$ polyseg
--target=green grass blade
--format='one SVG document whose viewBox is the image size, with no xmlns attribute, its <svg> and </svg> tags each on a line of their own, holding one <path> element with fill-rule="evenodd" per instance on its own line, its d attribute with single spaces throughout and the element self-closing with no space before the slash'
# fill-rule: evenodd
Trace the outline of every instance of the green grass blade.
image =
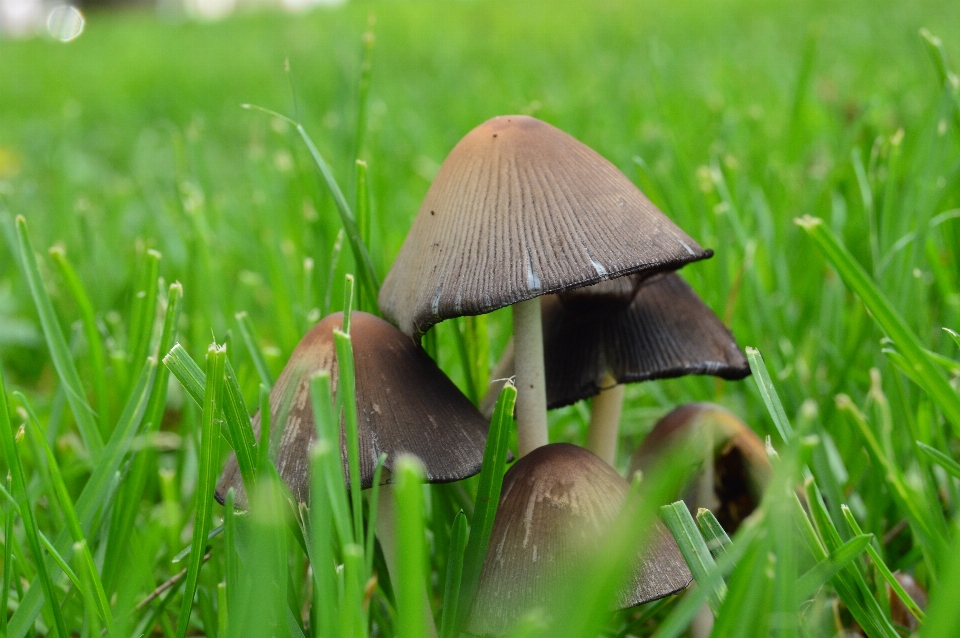
<svg viewBox="0 0 960 638">
<path fill-rule="evenodd" d="M 955 125 L 960 131 L 960 87 L 956 74 L 951 71 L 946 52 L 941 39 L 925 28 L 921 28 L 920 33 L 935 67 L 939 81 L 944 91 L 949 94 L 953 105 L 953 113 Z"/>
<path fill-rule="evenodd" d="M 8 612 L 7 614 L 9 596 L 13 587 L 12 582 L 14 576 L 12 567 L 12 538 L 15 515 L 15 501 L 11 494 L 10 498 L 12 505 L 5 509 L 4 522 L 3 587 L 0 594 L 0 635 L 7 635 Z M 6 481 L 7 487 L 6 492 L 12 489 L 12 478 L 9 473 Z"/>
<path fill-rule="evenodd" d="M 960 436 L 960 396 L 950 385 L 928 356 L 918 338 L 861 266 L 820 219 L 807 216 L 794 221 L 807 232 L 827 260 L 832 264 L 846 284 L 864 303 L 879 326 L 894 342 L 900 352 L 915 372 L 922 388 L 935 401 L 954 428 L 954 432 Z"/>
<path fill-rule="evenodd" d="M 955 461 L 950 457 L 942 452 L 922 442 L 916 441 L 918 448 L 932 460 L 939 465 L 948 473 L 956 478 L 960 478 L 960 464 Z"/>
<path fill-rule="evenodd" d="M 945 327 L 942 329 L 949 334 L 953 339 L 956 343 L 959 348 L 960 346 L 960 334 L 955 331 Z"/>
<path fill-rule="evenodd" d="M 342 545 L 355 542 L 351 525 L 347 491 L 340 451 L 339 421 L 336 417 L 331 390 L 330 371 L 320 371 L 311 378 L 310 393 L 317 433 L 317 440 L 315 444 L 315 453 L 325 459 L 324 468 L 324 482 L 330 503 L 337 532 Z"/>
<path fill-rule="evenodd" d="M 787 418 L 778 394 L 760 353 L 756 348 L 747 347 L 746 352 L 753 378 L 757 385 L 766 406 L 782 439 L 787 442 L 792 438 L 793 434 L 792 428 Z"/>
<path fill-rule="evenodd" d="M 225 377 L 223 401 L 223 414 L 226 427 L 229 434 L 226 438 L 235 451 L 241 475 L 245 485 L 253 485 L 256 479 L 257 457 L 257 442 L 237 378 L 228 356 L 225 361 Z"/>
<path fill-rule="evenodd" d="M 375 467 L 372 487 L 368 490 L 368 516 L 365 541 L 365 574 L 369 577 L 372 573 L 373 568 L 378 504 L 381 493 L 382 474 L 387 456 L 387 453 L 382 453 L 378 459 Z"/>
<path fill-rule="evenodd" d="M 726 552 L 729 548 L 731 542 L 729 537 L 724 530 L 712 512 L 708 509 L 704 508 L 699 508 L 696 519 L 700 532 L 703 537 L 715 560 L 719 560 Z"/>
<path fill-rule="evenodd" d="M 508 445 L 517 393 L 515 386 L 509 380 L 501 389 L 488 432 L 469 537 L 464 555 L 463 574 L 458 605 L 458 627 L 463 626 L 473 601 L 490 538 L 500 496 L 505 466 L 509 451 Z"/>
<path fill-rule="evenodd" d="M 928 608 L 926 620 L 919 635 L 923 638 L 938 638 L 954 635 L 960 623 L 960 535 L 955 535 L 950 550 L 939 586 L 931 592 L 931 600 Z"/>
<path fill-rule="evenodd" d="M 363 547 L 354 543 L 343 546 L 344 592 L 344 605 L 341 611 L 341 636 L 348 636 L 358 638 L 366 635 L 365 615 L 362 608 L 365 580 L 362 576 L 364 562 Z"/>
<path fill-rule="evenodd" d="M 311 451 L 310 533 L 312 570 L 314 582 L 314 591 L 312 616 L 317 625 L 314 634 L 315 638 L 336 638 L 338 629 L 340 612 L 338 603 L 337 582 L 333 539 L 335 529 L 333 511 L 326 478 L 328 461 L 324 456 L 332 454 L 328 441 L 316 443 Z"/>
<path fill-rule="evenodd" d="M 194 521 L 190 559 L 185 580 L 183 599 L 177 626 L 177 637 L 182 638 L 187 635 L 200 568 L 203 564 L 204 546 L 212 512 L 213 496 L 216 483 L 219 440 L 221 406 L 224 383 L 224 372 L 226 356 L 226 347 L 213 344 L 208 350 L 207 370 L 204 397 L 199 456 L 199 477 L 197 482 L 196 511 Z"/>
<path fill-rule="evenodd" d="M 343 425 L 347 447 L 350 482 L 349 488 L 353 515 L 353 534 L 358 543 L 362 543 L 364 531 L 362 512 L 359 441 L 355 387 L 354 365 L 351 339 L 349 335 L 335 329 L 334 334 L 339 372 L 338 377 L 337 402 L 341 408 L 343 416 Z M 345 325 L 348 314 L 344 313 Z"/>
<path fill-rule="evenodd" d="M 852 538 L 830 554 L 826 560 L 819 562 L 799 578 L 797 585 L 797 597 L 802 600 L 810 596 L 830 580 L 837 573 L 862 554 L 874 536 L 862 534 Z"/>
<path fill-rule="evenodd" d="M 163 358 L 163 363 L 180 383 L 194 402 L 199 406 L 203 406 L 203 398 L 205 379 L 204 373 L 185 349 L 177 342 Z"/>
<path fill-rule="evenodd" d="M 100 458 L 75 504 L 76 511 L 85 534 L 90 536 L 96 515 L 110 495 L 118 470 L 143 419 L 155 377 L 156 361 L 150 360 L 143 368 L 140 377 Z M 43 595 L 40 589 L 31 585 L 10 620 L 8 626 L 8 638 L 23 638 L 30 629 L 43 603 Z M 68 534 L 64 532 L 59 535 L 54 545 L 61 555 L 66 556 L 72 545 Z"/>
<path fill-rule="evenodd" d="M 274 385 L 274 379 L 271 373 L 261 350 L 258 345 L 257 334 L 253 325 L 246 312 L 240 312 L 235 315 L 242 340 L 254 364 L 256 370 L 261 381 L 269 390 Z"/>
<path fill-rule="evenodd" d="M 105 433 L 110 424 L 110 405 L 106 373 L 106 358 L 102 339 L 97 324 L 93 306 L 85 289 L 74 268 L 67 258 L 63 247 L 57 246 L 50 249 L 49 253 L 58 269 L 79 310 L 84 332 L 89 350 L 92 379 L 101 433 Z"/>
<path fill-rule="evenodd" d="M 112 631 L 113 621 L 107 597 L 84 534 L 55 456 L 40 428 L 39 423 L 34 422 L 34 426 L 42 433 L 38 438 L 41 442 L 50 470 L 56 498 L 64 515 L 68 530 L 74 543 L 75 552 L 78 545 L 82 548 L 81 563 L 87 573 L 85 579 L 93 588 L 93 599 L 96 604 L 99 615 L 106 624 L 108 632 Z M 27 399 L 21 395 L 20 399 L 23 403 Z"/>
<path fill-rule="evenodd" d="M 703 587 L 708 578 L 708 573 L 716 568 L 715 562 L 692 516 L 684 503 L 680 501 L 662 507 L 660 511 L 664 522 L 670 530 L 687 564 L 697 583 Z M 716 616 L 721 606 L 727 590 L 724 584 L 710 593 L 709 600 L 710 606 Z"/>
<path fill-rule="evenodd" d="M 925 619 L 925 614 L 905 590 L 872 544 L 867 544 L 866 550 L 877 569 L 891 588 L 897 595 L 912 614 L 922 623 Z M 842 505 L 841 509 L 847 523 L 854 534 L 862 535 L 863 533 L 851 510 L 846 505 Z"/>
<path fill-rule="evenodd" d="M 98 459 L 103 448 L 103 441 L 92 411 L 86 400 L 85 393 L 68 345 L 63 334 L 52 304 L 41 277 L 36 257 L 28 232 L 25 218 L 19 215 L 16 220 L 16 228 L 22 265 L 37 311 L 55 368 L 65 389 L 68 401 L 77 423 L 82 438 L 93 459 Z"/>
<path fill-rule="evenodd" d="M 397 577 L 394 585 L 397 605 L 398 638 L 423 638 L 427 633 L 426 607 L 424 603 L 424 593 L 428 587 L 424 568 L 426 562 L 423 514 L 423 497 L 422 486 L 424 472 L 419 460 L 409 455 L 401 455 L 394 464 L 397 477 L 396 488 L 396 529 L 398 554 Z"/>
<path fill-rule="evenodd" d="M 456 638 L 454 633 L 458 614 L 464 553 L 466 545 L 467 533 L 466 517 L 462 511 L 455 516 L 451 534 L 450 548 L 447 558 L 447 570 L 445 582 L 445 589 L 443 599 L 444 603 L 439 638 Z"/>
<path fill-rule="evenodd" d="M 10 422 L 2 366 L 0 364 L 0 440 L 9 471 L 12 477 L 12 487 L 20 506 L 20 512 L 41 585 L 60 637 L 68 636 L 59 601 L 41 549 L 39 533 L 31 504 L 27 492 L 26 483 L 16 446 L 14 431 Z M 5 614 L 7 610 L 1 610 Z"/>
<path fill-rule="evenodd" d="M 261 383 L 259 390 L 260 436 L 260 439 L 256 446 L 257 460 L 257 474 L 264 472 L 271 462 L 270 449 L 270 441 L 272 428 L 271 419 L 271 413 L 269 399 L 269 389 L 265 385 Z"/>
<path fill-rule="evenodd" d="M 75 586 L 82 587 L 81 581 L 55 547 L 44 534 L 42 531 L 39 531 L 40 544 L 44 547 L 56 564 L 60 567 Z M 21 513 L 19 504 L 11 492 L 0 485 L 0 493 L 10 504 L 12 512 L 19 515 Z"/>
<path fill-rule="evenodd" d="M 139 367 L 142 361 L 146 359 L 152 337 L 157 305 L 159 263 L 162 257 L 160 253 L 154 250 L 147 250 L 145 256 L 145 263 L 143 269 L 143 274 L 139 288 L 134 294 L 133 309 L 131 314 L 130 354 L 130 360 L 135 368 Z"/>
</svg>

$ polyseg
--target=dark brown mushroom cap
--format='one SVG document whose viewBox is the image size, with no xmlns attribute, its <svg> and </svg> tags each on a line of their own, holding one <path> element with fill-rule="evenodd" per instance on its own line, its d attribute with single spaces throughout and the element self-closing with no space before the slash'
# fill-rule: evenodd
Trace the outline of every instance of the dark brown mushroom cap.
<svg viewBox="0 0 960 638">
<path fill-rule="evenodd" d="M 635 296 L 625 304 L 620 294 L 588 295 L 578 291 L 543 298 L 544 346 L 548 404 L 551 410 L 597 394 L 608 372 L 620 384 L 695 374 L 716 376 L 730 380 L 742 379 L 750 374 L 749 365 L 729 330 L 683 279 L 675 273 L 654 274 L 637 285 Z"/>
<path fill-rule="evenodd" d="M 391 470 L 394 461 L 400 453 L 412 453 L 422 461 L 428 482 L 449 482 L 463 479 L 480 472 L 488 423 L 471 403 L 417 344 L 387 322 L 368 313 L 353 312 L 351 323 L 351 335 L 354 355 L 362 488 L 372 486 L 375 464 L 381 453 L 386 453 L 385 469 Z M 317 371 L 329 370 L 335 392 L 339 375 L 332 330 L 342 327 L 342 312 L 325 318 L 310 330 L 299 343 L 270 393 L 271 417 L 271 451 L 277 470 L 299 502 L 307 502 L 309 494 L 309 447 L 317 435 L 309 394 L 309 379 Z M 246 508 L 246 498 L 235 455 L 231 455 L 217 488 L 216 496 L 221 503 L 229 487 L 235 488 L 237 507 Z M 346 442 L 341 430 L 341 449 L 345 475 L 348 481 Z M 253 418 L 253 428 L 259 439 L 260 417 L 258 412 Z"/>
<path fill-rule="evenodd" d="M 537 607 L 549 608 L 558 592 L 557 585 L 575 580 L 620 512 L 629 486 L 617 472 L 588 450 L 567 443 L 556 443 L 537 448 L 516 462 L 505 475 L 497 513 L 488 549 L 466 631 L 476 635 L 499 635 L 505 633 L 526 613 Z M 681 590 L 691 582 L 692 576 L 673 538 L 662 524 L 657 523 L 647 551 L 638 556 L 635 575 L 620 594 L 619 607 L 626 608 L 663 597 Z"/>
<path fill-rule="evenodd" d="M 750 375 L 748 363 L 729 330 L 677 273 L 657 273 L 646 278 L 634 275 L 571 291 L 542 297 L 545 365 L 548 408 L 555 409 L 598 394 L 608 373 L 620 384 L 695 374 L 717 376 L 732 381 Z M 496 396 L 496 386 L 482 399 L 481 412 L 491 413 Z M 498 376 L 507 377 L 513 374 L 513 363 L 498 368 Z"/>
<path fill-rule="evenodd" d="M 646 471 L 654 466 L 670 446 L 685 440 L 693 443 L 702 455 L 697 461 L 701 463 L 707 454 L 711 454 L 714 472 L 712 489 L 719 507 L 711 507 L 722 527 L 732 534 L 744 519 L 758 506 L 772 473 L 765 446 L 756 434 L 733 414 L 721 406 L 709 403 L 691 403 L 676 408 L 661 419 L 647 436 L 632 458 L 629 472 Z M 697 502 L 693 493 L 684 498 L 692 511 L 708 505 Z"/>
<path fill-rule="evenodd" d="M 532 117 L 515 115 L 493 118 L 469 132 L 448 155 L 429 190 L 408 235 L 380 291 L 379 304 L 383 314 L 408 335 L 420 336 L 439 321 L 458 316 L 483 314 L 534 297 L 637 272 L 670 270 L 710 255 L 663 214 L 614 165 L 566 133 Z"/>
</svg>

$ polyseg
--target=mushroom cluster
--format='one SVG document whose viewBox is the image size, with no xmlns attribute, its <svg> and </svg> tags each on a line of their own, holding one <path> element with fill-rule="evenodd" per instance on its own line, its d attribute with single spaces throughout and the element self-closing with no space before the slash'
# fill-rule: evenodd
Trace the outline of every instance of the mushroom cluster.
<svg viewBox="0 0 960 638">
<path fill-rule="evenodd" d="M 711 256 L 653 205 L 614 165 L 568 134 L 529 116 L 504 116 L 489 120 L 468 133 L 447 156 L 379 293 L 378 303 L 388 322 L 358 311 L 352 317 L 362 487 L 371 486 L 378 457 L 385 454 L 386 477 L 399 453 L 420 457 L 430 482 L 458 481 L 480 471 L 487 429 L 486 419 L 441 371 L 419 345 L 420 338 L 439 321 L 513 306 L 513 344 L 500 367 L 516 375 L 519 461 L 508 471 L 468 630 L 479 633 L 502 633 L 531 605 L 543 604 L 548 589 L 538 586 L 564 570 L 576 569 L 587 529 L 595 538 L 616 517 L 627 486 L 613 468 L 623 383 L 688 374 L 711 374 L 736 380 L 750 372 L 730 332 L 674 271 L 688 263 Z M 338 369 L 333 334 L 343 321 L 339 313 L 323 319 L 300 342 L 270 394 L 271 436 L 269 448 L 279 473 L 300 503 L 309 500 L 308 449 L 316 433 L 309 394 L 309 378 L 319 370 L 329 370 L 336 391 Z M 685 587 L 692 579 L 673 538 L 659 525 L 651 549 L 638 557 L 635 578 L 620 595 L 620 606 L 631 606 L 666 596 Z M 594 395 L 593 452 L 567 444 L 549 445 L 546 410 Z M 229 460 L 216 492 L 219 500 L 233 487 L 239 508 L 247 503 L 235 456 Z M 346 444 L 341 433 L 342 458 L 348 478 Z M 393 539 L 381 538 L 386 553 Z M 259 414 L 252 423 L 259 438 Z"/>
</svg>

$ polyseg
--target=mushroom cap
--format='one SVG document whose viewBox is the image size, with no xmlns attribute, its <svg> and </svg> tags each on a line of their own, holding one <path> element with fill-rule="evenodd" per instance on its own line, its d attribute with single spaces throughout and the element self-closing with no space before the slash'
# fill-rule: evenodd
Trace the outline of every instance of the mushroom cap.
<svg viewBox="0 0 960 638">
<path fill-rule="evenodd" d="M 654 274 L 646 278 L 634 275 L 571 291 L 543 297 L 544 350 L 548 409 L 555 409 L 598 394 L 607 375 L 612 375 L 619 384 L 696 374 L 717 376 L 732 381 L 750 375 L 749 365 L 730 331 L 679 275 L 671 272 Z M 492 388 L 481 403 L 481 410 L 486 414 L 492 410 L 496 387 Z M 505 378 L 513 374 L 513 362 L 507 362 L 497 370 L 497 376 Z"/>
<path fill-rule="evenodd" d="M 488 549 L 466 631 L 478 635 L 497 635 L 505 633 L 529 610 L 554 604 L 558 583 L 571 582 L 577 577 L 620 512 L 629 487 L 624 479 L 592 452 L 567 443 L 556 443 L 537 448 L 516 462 L 506 474 Z M 658 599 L 681 590 L 691 582 L 692 576 L 673 538 L 662 524 L 657 522 L 646 550 L 637 557 L 635 574 L 619 595 L 618 608 L 625 608 Z"/>
<path fill-rule="evenodd" d="M 692 492 L 685 499 L 693 512 L 700 507 L 711 509 L 724 529 L 730 533 L 734 532 L 742 521 L 756 508 L 771 477 L 772 470 L 764 444 L 754 432 L 732 413 L 721 406 L 709 403 L 692 403 L 678 407 L 659 420 L 635 453 L 631 461 L 629 474 L 650 469 L 670 446 L 685 439 L 694 443 L 701 453 L 698 463 L 706 463 L 708 454 L 713 456 L 709 461 L 713 468 L 712 490 L 715 503 L 701 503 Z M 701 465 L 697 478 L 703 473 Z"/>
<path fill-rule="evenodd" d="M 689 262 L 711 256 L 662 213 L 613 164 L 571 136 L 533 117 L 515 115 L 492 118 L 469 132 L 447 156 L 427 194 L 412 227 L 379 293 L 379 307 L 405 333 L 418 338 L 436 323 L 452 317 L 482 314 L 528 299 L 637 272 L 673 270 Z"/>
<path fill-rule="evenodd" d="M 354 311 L 350 327 L 354 358 L 362 488 L 371 488 L 377 459 L 386 452 L 385 469 L 391 470 L 398 454 L 407 453 L 417 456 L 423 464 L 428 482 L 451 482 L 472 476 L 480 471 L 488 426 L 488 422 L 420 347 L 389 323 L 368 313 Z M 333 331 L 342 327 L 342 313 L 335 313 L 323 319 L 306 334 L 295 349 L 270 394 L 271 418 L 271 454 L 279 473 L 299 502 L 307 502 L 309 497 L 309 447 L 316 438 L 316 428 L 309 393 L 309 378 L 318 371 L 329 370 L 334 393 L 337 387 L 338 371 Z M 237 507 L 246 508 L 246 497 L 235 455 L 231 454 L 217 488 L 216 495 L 221 504 L 228 489 L 234 487 Z M 341 428 L 341 451 L 345 476 L 349 485 L 346 442 Z M 260 412 L 253 416 L 253 429 L 259 439 Z"/>
<path fill-rule="evenodd" d="M 656 274 L 636 284 L 634 296 L 625 298 L 620 294 L 585 294 L 579 290 L 543 298 L 545 368 L 547 372 L 548 408 L 557 408 L 600 393 L 605 376 L 610 373 L 619 384 L 690 375 L 711 375 L 730 380 L 742 379 L 750 374 L 749 365 L 730 331 L 679 275 L 673 272 Z"/>
</svg>

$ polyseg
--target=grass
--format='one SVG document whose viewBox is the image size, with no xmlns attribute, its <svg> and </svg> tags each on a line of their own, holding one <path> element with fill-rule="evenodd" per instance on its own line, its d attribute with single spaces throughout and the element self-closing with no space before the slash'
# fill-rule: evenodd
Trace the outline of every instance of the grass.
<svg viewBox="0 0 960 638">
<path fill-rule="evenodd" d="M 691 377 L 628 386 L 619 468 L 660 415 L 689 400 L 722 402 L 776 449 L 774 479 L 760 512 L 726 543 L 709 520 L 676 520 L 698 557 L 698 588 L 678 598 L 615 614 L 606 612 L 621 557 L 635 550 L 633 527 L 673 497 L 671 469 L 636 486 L 625 519 L 596 567 L 565 592 L 580 603 L 527 618 L 525 635 L 681 636 L 707 599 L 718 611 L 713 635 L 831 636 L 858 623 L 870 636 L 906 635 L 888 619 L 893 571 L 908 571 L 932 593 L 921 635 L 945 636 L 960 620 L 958 345 L 960 326 L 960 6 L 953 2 L 717 0 L 657 4 L 602 0 L 590 12 L 571 2 L 495 2 L 356 2 L 295 17 L 247 13 L 218 24 L 171 23 L 137 11 L 90 14 L 85 34 L 70 45 L 42 39 L 0 42 L 0 358 L 5 386 L 0 404 L 8 498 L 4 502 L 2 629 L 10 636 L 110 632 L 114 635 L 422 635 L 424 582 L 442 636 L 454 635 L 475 582 L 502 470 L 496 451 L 516 442 L 502 413 L 481 475 L 461 485 L 419 488 L 416 464 L 404 465 L 399 502 L 405 538 L 422 539 L 392 582 L 370 543 L 372 503 L 364 506 L 326 481 L 309 513 L 292 510 L 246 423 L 302 334 L 325 313 L 343 308 L 345 273 L 357 274 L 354 307 L 367 310 L 443 157 L 466 131 L 494 114 L 531 113 L 573 134 L 609 158 L 715 257 L 681 273 L 750 350 L 754 377 L 738 384 Z M 478 398 L 510 331 L 509 312 L 439 324 L 424 344 L 468 396 Z M 230 447 L 239 449 L 253 512 L 225 517 L 208 488 Z M 550 414 L 551 440 L 583 441 L 588 407 L 580 404 Z M 329 380 L 317 379 L 313 395 L 323 441 L 334 431 Z M 335 477 L 339 463 L 330 444 L 312 458 L 320 476 Z M 225 345 L 224 374 L 204 375 L 209 343 Z M 281 112 L 289 121 L 240 104 Z"/>
</svg>

